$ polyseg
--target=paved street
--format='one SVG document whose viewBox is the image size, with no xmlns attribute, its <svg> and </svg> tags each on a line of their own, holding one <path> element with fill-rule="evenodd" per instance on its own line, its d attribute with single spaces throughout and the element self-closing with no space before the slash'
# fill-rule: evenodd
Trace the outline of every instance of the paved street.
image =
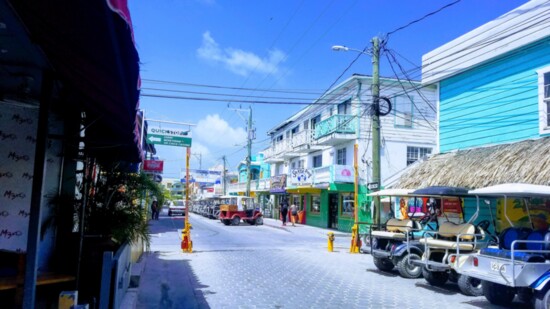
<svg viewBox="0 0 550 309">
<path fill-rule="evenodd" d="M 182 225 L 182 217 L 170 218 L 162 214 L 160 220 L 152 222 L 153 235 L 150 255 L 146 256 L 144 273 L 141 277 L 137 308 L 448 308 L 500 308 L 491 305 L 482 297 L 469 297 L 461 294 L 456 285 L 449 283 L 443 288 L 432 288 L 423 279 L 411 280 L 402 279 L 397 273 L 383 273 L 376 269 L 369 254 L 348 254 L 350 234 L 336 232 L 335 252 L 329 253 L 326 249 L 327 230 L 304 226 L 280 226 L 280 222 L 268 218 L 263 226 L 250 226 L 244 223 L 239 226 L 225 226 L 218 220 L 212 220 L 193 214 L 189 217 L 193 226 L 192 235 L 195 253 L 187 254 L 181 252 L 179 235 Z"/>
</svg>

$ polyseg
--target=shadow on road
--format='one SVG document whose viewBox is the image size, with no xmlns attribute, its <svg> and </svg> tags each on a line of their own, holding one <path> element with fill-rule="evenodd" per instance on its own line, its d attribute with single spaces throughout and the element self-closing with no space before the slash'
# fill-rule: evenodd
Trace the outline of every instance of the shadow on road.
<svg viewBox="0 0 550 309">
<path fill-rule="evenodd" d="M 180 253 L 166 252 L 153 252 L 147 254 L 146 268 L 140 278 L 138 303 L 136 308 L 192 308 L 209 309 L 210 307 L 207 302 L 205 295 L 216 293 L 207 290 L 208 286 L 201 284 L 191 268 L 188 260 L 183 258 Z"/>
<path fill-rule="evenodd" d="M 374 273 L 387 277 L 398 277 L 398 275 L 397 273 L 381 271 L 377 269 L 366 269 L 367 272 L 371 272 Z"/>
</svg>

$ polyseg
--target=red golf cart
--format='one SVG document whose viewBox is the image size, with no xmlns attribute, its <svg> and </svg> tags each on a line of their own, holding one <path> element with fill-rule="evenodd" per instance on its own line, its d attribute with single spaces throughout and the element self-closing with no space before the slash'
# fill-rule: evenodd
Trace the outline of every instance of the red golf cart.
<svg viewBox="0 0 550 309">
<path fill-rule="evenodd" d="M 263 219 L 262 214 L 255 204 L 253 198 L 244 196 L 221 196 L 220 212 L 219 215 L 220 221 L 226 225 L 239 225 L 242 220 L 251 225 L 263 225 Z"/>
</svg>

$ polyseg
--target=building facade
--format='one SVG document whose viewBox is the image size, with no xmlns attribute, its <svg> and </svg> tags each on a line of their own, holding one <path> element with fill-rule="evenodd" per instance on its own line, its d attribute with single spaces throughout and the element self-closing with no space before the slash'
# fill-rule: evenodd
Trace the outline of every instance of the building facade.
<svg viewBox="0 0 550 309">
<path fill-rule="evenodd" d="M 446 185 L 476 188 L 510 182 L 516 182 L 547 185 L 550 174 L 548 154 L 550 99 L 550 31 L 546 24 L 550 17 L 550 8 L 547 1 L 535 0 L 527 3 L 470 32 L 430 52 L 423 56 L 423 85 L 436 85 L 438 92 L 438 142 L 441 153 L 408 172 L 396 183 L 396 187 L 423 187 L 433 185 Z"/>
<path fill-rule="evenodd" d="M 271 164 L 270 202 L 274 205 L 272 214 L 275 219 L 279 217 L 279 205 L 285 199 L 299 207 L 299 222 L 310 225 L 350 231 L 354 221 L 355 163 L 355 145 L 357 145 L 357 159 L 359 202 L 358 209 L 360 221 L 371 220 L 371 208 L 363 193 L 367 192 L 367 184 L 371 182 L 372 168 L 371 96 L 372 76 L 354 75 L 305 108 L 273 128 L 268 133 L 271 139 L 270 146 L 263 151 L 265 162 Z M 418 159 L 435 151 L 436 144 L 435 107 L 435 88 L 427 87 L 420 89 L 418 82 L 402 84 L 397 80 L 381 78 L 381 96 L 388 98 L 392 105 L 392 110 L 386 115 L 380 118 L 381 134 L 381 178 L 383 187 L 385 179 L 399 172 Z"/>
</svg>

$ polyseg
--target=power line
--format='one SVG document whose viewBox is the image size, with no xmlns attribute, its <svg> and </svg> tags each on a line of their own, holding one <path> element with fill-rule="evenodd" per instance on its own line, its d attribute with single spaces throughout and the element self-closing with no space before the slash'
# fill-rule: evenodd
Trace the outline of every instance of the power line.
<svg viewBox="0 0 550 309">
<path fill-rule="evenodd" d="M 252 88 L 236 87 L 215 85 L 201 84 L 194 83 L 180 82 L 162 80 L 146 79 L 142 79 L 142 82 L 148 83 L 163 84 L 167 84 L 183 86 L 201 87 L 210 88 L 222 89 L 239 90 L 247 90 L 258 91 L 258 90 L 266 92 L 272 92 L 302 94 L 308 94 L 319 95 L 320 92 L 313 92 L 304 90 L 294 89 L 264 89 Z"/>
<path fill-rule="evenodd" d="M 440 8 L 435 11 L 429 13 L 418 19 L 412 21 L 387 33 L 388 37 L 393 34 L 399 31 L 407 28 L 412 25 L 421 21 L 427 18 L 440 12 L 445 9 L 454 5 L 460 2 L 462 0 L 457 0 L 444 6 Z"/>
</svg>

